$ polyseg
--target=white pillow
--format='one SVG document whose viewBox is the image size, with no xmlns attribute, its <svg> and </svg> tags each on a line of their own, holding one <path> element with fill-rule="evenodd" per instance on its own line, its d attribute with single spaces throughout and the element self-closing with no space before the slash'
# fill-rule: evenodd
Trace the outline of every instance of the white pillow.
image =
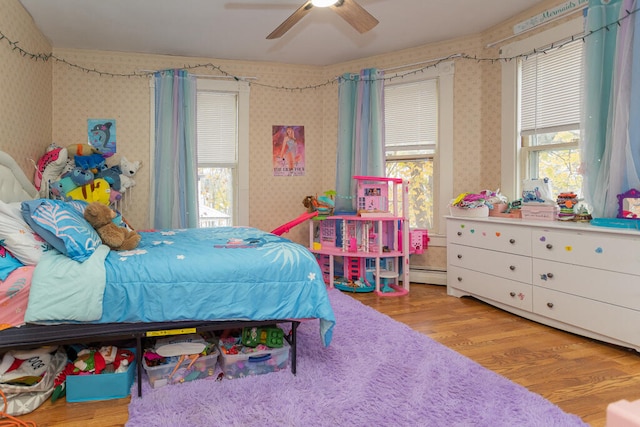
<svg viewBox="0 0 640 427">
<path fill-rule="evenodd" d="M 47 243 L 37 234 L 32 229 L 24 220 L 21 213 L 21 205 L 19 202 L 11 203 L 7 203 L 0 201 L 0 242 L 19 260 L 25 265 L 36 265 L 42 254 L 53 248 Z"/>
</svg>

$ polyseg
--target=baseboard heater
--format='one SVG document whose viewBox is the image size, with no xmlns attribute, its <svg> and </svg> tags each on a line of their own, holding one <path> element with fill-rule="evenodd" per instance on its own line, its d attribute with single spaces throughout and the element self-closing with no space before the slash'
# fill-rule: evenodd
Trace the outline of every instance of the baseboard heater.
<svg viewBox="0 0 640 427">
<path fill-rule="evenodd" d="M 438 285 L 446 285 L 447 281 L 447 270 L 442 270 L 423 268 L 410 268 L 410 283 L 418 283 Z"/>
</svg>

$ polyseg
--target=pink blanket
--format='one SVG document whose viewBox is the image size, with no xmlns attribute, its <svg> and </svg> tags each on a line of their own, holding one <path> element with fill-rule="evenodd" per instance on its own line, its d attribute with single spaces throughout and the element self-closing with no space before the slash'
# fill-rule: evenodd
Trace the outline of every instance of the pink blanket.
<svg viewBox="0 0 640 427">
<path fill-rule="evenodd" d="M 5 281 L 0 281 L 0 330 L 23 325 L 24 323 L 24 316 L 27 306 L 29 293 L 34 266 L 24 266 L 15 270 L 7 277 Z"/>
</svg>

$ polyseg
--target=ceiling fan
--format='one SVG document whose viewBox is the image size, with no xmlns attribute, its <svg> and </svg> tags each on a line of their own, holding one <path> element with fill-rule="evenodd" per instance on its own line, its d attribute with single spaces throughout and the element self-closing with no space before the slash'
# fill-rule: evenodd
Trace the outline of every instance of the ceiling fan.
<svg viewBox="0 0 640 427">
<path fill-rule="evenodd" d="M 333 10 L 360 33 L 364 33 L 375 27 L 380 22 L 363 8 L 354 0 L 308 0 L 271 33 L 265 38 L 270 39 L 275 39 L 281 37 L 306 15 L 313 7 L 329 7 Z"/>
</svg>

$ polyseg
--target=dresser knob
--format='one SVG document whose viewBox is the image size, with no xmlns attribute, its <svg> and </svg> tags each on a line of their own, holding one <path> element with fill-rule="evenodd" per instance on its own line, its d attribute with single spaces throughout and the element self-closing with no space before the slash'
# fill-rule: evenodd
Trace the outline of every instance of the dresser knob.
<svg viewBox="0 0 640 427">
<path fill-rule="evenodd" d="M 548 249 L 552 249 L 553 247 L 553 245 L 551 244 L 546 244 L 546 248 Z"/>
<path fill-rule="evenodd" d="M 511 239 L 508 241 L 512 244 L 515 244 L 515 239 Z"/>
<path fill-rule="evenodd" d="M 512 291 L 513 292 L 511 292 L 508 294 L 512 297 L 515 297 L 516 295 L 516 293 Z"/>
<path fill-rule="evenodd" d="M 508 268 L 512 271 L 515 271 L 516 267 L 513 265 L 512 265 Z"/>
<path fill-rule="evenodd" d="M 462 236 L 462 232 L 458 231 L 457 234 L 458 236 Z"/>
<path fill-rule="evenodd" d="M 554 306 L 555 305 L 551 302 L 549 302 L 546 304 L 548 308 L 553 308 Z"/>
<path fill-rule="evenodd" d="M 547 273 L 547 275 L 545 275 L 549 278 L 553 278 L 554 277 L 553 273 Z"/>
<path fill-rule="evenodd" d="M 458 259 L 462 259 L 462 255 L 460 254 L 458 254 L 457 257 Z"/>
<path fill-rule="evenodd" d="M 457 279 L 460 283 L 462 281 L 462 277 L 457 277 Z"/>
</svg>

